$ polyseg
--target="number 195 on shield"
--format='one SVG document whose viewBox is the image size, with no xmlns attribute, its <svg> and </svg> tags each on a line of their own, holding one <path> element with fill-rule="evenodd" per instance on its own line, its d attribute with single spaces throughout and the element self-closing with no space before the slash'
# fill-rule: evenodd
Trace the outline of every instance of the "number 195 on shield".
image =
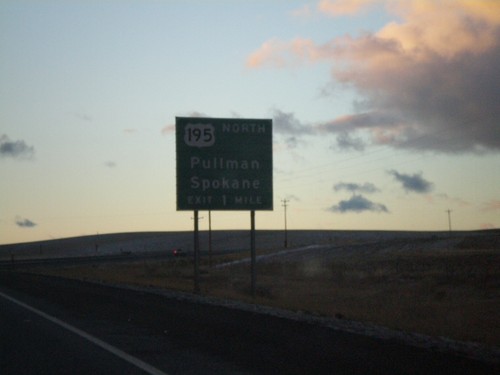
<svg viewBox="0 0 500 375">
<path fill-rule="evenodd" d="M 209 124 L 188 124 L 185 128 L 184 139 L 185 143 L 189 146 L 196 147 L 207 147 L 212 146 L 215 142 L 215 129 L 213 125 Z"/>
</svg>

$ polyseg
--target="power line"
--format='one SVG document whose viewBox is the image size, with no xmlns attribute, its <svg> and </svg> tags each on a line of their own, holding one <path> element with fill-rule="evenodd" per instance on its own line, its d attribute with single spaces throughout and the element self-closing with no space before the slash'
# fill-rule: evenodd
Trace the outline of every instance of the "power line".
<svg viewBox="0 0 500 375">
<path fill-rule="evenodd" d="M 382 146 L 378 148 L 364 152 L 358 155 L 318 165 L 312 166 L 308 168 L 304 168 L 295 173 L 291 176 L 279 179 L 275 182 L 282 182 L 295 181 L 299 178 L 301 180 L 305 178 L 315 176 L 320 174 L 324 174 L 324 170 L 335 166 L 335 171 L 354 168 L 352 164 L 346 166 L 345 162 L 358 161 L 354 165 L 365 164 L 386 159 L 391 159 L 398 154 L 404 153 L 408 150 L 403 146 L 417 145 L 419 141 L 424 140 L 434 142 L 441 142 L 434 136 L 441 134 L 451 133 L 451 129 L 437 129 L 432 132 L 419 135 L 405 142 L 398 147 L 387 145 Z M 399 165 L 416 161 L 425 157 L 426 149 L 420 149 L 425 153 L 416 157 L 394 163 L 391 165 Z M 366 160 L 367 157 L 384 151 L 393 151 L 388 155 Z M 363 171 L 357 171 L 351 174 L 365 173 L 380 170 L 380 166 Z M 455 135 L 455 141 L 451 137 L 447 137 L 448 143 L 459 141 L 460 137 L 457 133 L 453 133 L 449 136 Z M 299 185 L 308 185 L 312 183 L 308 181 Z M 419 151 L 418 146 L 412 150 Z M 470 120 L 465 123 L 473 123 Z"/>
</svg>

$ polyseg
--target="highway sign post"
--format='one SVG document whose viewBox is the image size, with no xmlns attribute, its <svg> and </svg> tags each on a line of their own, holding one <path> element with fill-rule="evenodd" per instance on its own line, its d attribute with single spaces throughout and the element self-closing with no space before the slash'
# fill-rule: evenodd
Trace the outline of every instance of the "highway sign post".
<svg viewBox="0 0 500 375">
<path fill-rule="evenodd" d="M 176 157 L 177 211 L 194 211 L 196 218 L 198 210 L 214 211 L 218 210 L 227 211 L 247 210 L 251 212 L 252 294 L 255 294 L 255 210 L 273 210 L 272 119 L 251 119 L 176 117 Z M 198 265 L 199 261 L 198 230 L 197 220 L 195 218 L 195 279 L 199 274 Z M 199 288 L 199 280 L 195 280 L 195 291 Z"/>
</svg>

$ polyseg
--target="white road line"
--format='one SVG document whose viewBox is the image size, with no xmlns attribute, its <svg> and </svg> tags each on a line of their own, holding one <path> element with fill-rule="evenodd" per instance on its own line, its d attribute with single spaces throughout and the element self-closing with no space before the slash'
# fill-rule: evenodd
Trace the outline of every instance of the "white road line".
<svg viewBox="0 0 500 375">
<path fill-rule="evenodd" d="M 315 249 L 319 249 L 326 246 L 316 245 L 309 245 L 307 246 L 288 250 L 284 250 L 268 254 L 260 255 L 256 257 L 257 261 L 290 254 L 303 251 Z M 215 269 L 221 268 L 225 268 L 225 267 L 237 265 L 237 264 L 250 263 L 251 258 L 246 258 L 242 259 L 219 264 L 215 265 Z"/>
<path fill-rule="evenodd" d="M 74 333 L 96 345 L 146 372 L 151 375 L 168 375 L 145 362 L 133 356 L 128 354 L 113 346 L 91 335 L 56 318 L 43 312 L 1 292 L 0 291 L 0 296 L 54 323 L 65 329 Z"/>
</svg>

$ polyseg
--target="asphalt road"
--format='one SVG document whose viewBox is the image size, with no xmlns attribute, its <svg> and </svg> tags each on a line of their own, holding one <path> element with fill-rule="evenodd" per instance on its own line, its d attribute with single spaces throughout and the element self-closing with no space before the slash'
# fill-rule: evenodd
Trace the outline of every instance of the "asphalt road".
<svg viewBox="0 0 500 375">
<path fill-rule="evenodd" d="M 0 294 L 0 368 L 2 374 L 118 374 L 145 374 L 145 372 L 132 363 L 124 360 L 112 353 L 103 349 L 94 343 L 57 324 L 18 304 Z"/>
<path fill-rule="evenodd" d="M 467 359 L 447 353 L 439 353 L 389 340 L 382 340 L 335 330 L 318 325 L 240 310 L 164 297 L 152 294 L 55 278 L 0 272 L 0 291 L 10 298 L 0 297 L 0 374 L 115 374 L 154 373 L 153 370 L 168 374 L 491 374 L 499 372 L 498 366 Z M 140 363 L 151 367 L 151 371 L 141 369 Z M 79 332 L 96 339 L 96 342 L 81 336 Z M 8 298 L 27 304 L 32 310 Z M 69 331 L 65 325 L 77 328 Z"/>
</svg>

